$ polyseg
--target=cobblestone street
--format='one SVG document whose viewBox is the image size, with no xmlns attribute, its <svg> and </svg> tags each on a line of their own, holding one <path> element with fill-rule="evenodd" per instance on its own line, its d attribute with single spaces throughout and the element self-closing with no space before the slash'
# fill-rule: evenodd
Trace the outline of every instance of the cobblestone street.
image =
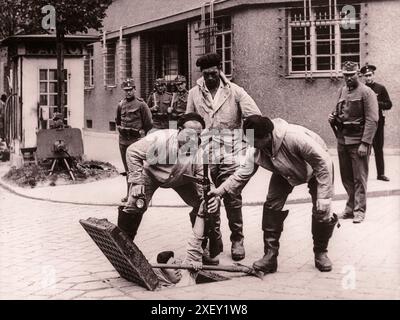
<svg viewBox="0 0 400 320">
<path fill-rule="evenodd" d="M 400 299 L 400 196 L 369 198 L 366 221 L 358 226 L 349 221 L 341 221 L 341 227 L 335 230 L 329 249 L 329 255 L 335 266 L 331 273 L 321 273 L 314 268 L 312 248 L 310 204 L 289 205 L 290 213 L 285 223 L 281 244 L 278 272 L 265 276 L 263 280 L 246 276 L 228 274 L 232 280 L 189 287 L 168 289 L 153 293 L 121 278 L 80 225 L 78 221 L 89 217 L 106 218 L 116 224 L 117 212 L 113 207 L 63 204 L 28 199 L 14 195 L 0 187 L 0 255 L 0 299 L 7 299 Z M 145 215 L 135 242 L 149 260 L 162 250 L 174 249 L 178 256 L 184 254 L 186 241 L 191 231 L 187 208 L 150 208 Z M 241 263 L 249 265 L 262 255 L 261 206 L 246 206 L 244 211 L 246 259 Z M 221 256 L 221 264 L 231 264 L 229 234 L 224 209 L 222 223 L 225 251 Z M 334 211 L 340 212 L 345 204 L 342 200 L 333 203 Z"/>
</svg>

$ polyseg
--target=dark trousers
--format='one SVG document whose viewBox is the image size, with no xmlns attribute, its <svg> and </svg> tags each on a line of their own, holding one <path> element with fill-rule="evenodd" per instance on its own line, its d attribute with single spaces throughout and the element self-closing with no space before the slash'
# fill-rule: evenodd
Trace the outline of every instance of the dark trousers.
<svg viewBox="0 0 400 320">
<path fill-rule="evenodd" d="M 265 208 L 276 211 L 281 211 L 286 203 L 287 198 L 292 191 L 294 187 L 290 185 L 287 180 L 280 175 L 273 173 L 270 182 L 267 196 L 266 201 L 264 205 Z M 312 212 L 315 217 L 319 220 L 324 220 L 325 216 L 323 217 L 319 215 L 316 208 L 318 184 L 314 176 L 308 182 L 309 195 L 311 195 L 312 203 Z"/>
<path fill-rule="evenodd" d="M 234 196 L 228 194 L 224 194 L 223 200 L 228 220 L 229 225 L 231 232 L 230 241 L 239 241 L 244 238 L 243 231 L 243 221 L 241 207 L 242 209 L 242 198 L 241 194 Z M 238 166 L 238 164 L 234 163 L 225 163 L 221 164 L 210 164 L 210 172 L 211 178 L 216 187 L 219 187 L 230 175 L 234 173 Z"/>
<path fill-rule="evenodd" d="M 377 176 L 384 175 L 385 173 L 384 156 L 383 152 L 384 140 L 384 133 L 385 117 L 383 116 L 379 118 L 377 130 L 373 140 L 373 146 L 377 171 Z"/>
<path fill-rule="evenodd" d="M 140 139 L 135 139 L 137 140 L 131 140 L 133 141 L 129 144 L 125 143 L 119 143 L 119 146 L 121 157 L 126 175 L 127 189 L 127 197 L 129 192 L 128 175 L 128 169 L 126 157 L 127 149 L 130 145 L 131 144 L 139 140 Z"/>
<path fill-rule="evenodd" d="M 366 203 L 367 185 L 369 165 L 370 149 L 366 157 L 360 157 L 357 152 L 359 147 L 359 144 L 346 145 L 338 144 L 338 153 L 341 177 L 343 185 L 348 195 L 348 199 L 346 205 L 345 212 L 351 214 L 359 214 L 364 215 L 366 210 Z"/>
</svg>

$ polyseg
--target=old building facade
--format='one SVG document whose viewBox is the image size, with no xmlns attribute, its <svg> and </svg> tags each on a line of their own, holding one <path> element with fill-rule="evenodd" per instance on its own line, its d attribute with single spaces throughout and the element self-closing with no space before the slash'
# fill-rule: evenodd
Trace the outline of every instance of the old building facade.
<svg viewBox="0 0 400 320">
<path fill-rule="evenodd" d="M 327 121 L 328 114 L 334 107 L 338 89 L 343 83 L 340 71 L 341 62 L 348 60 L 358 61 L 361 65 L 368 63 L 378 66 L 377 81 L 386 85 L 395 107 L 388 114 L 386 128 L 386 147 L 399 148 L 399 127 L 395 125 L 400 119 L 400 113 L 395 102 L 400 99 L 398 89 L 400 80 L 392 71 L 400 69 L 396 48 L 400 48 L 400 41 L 393 30 L 400 28 L 400 22 L 397 18 L 400 8 L 400 2 L 393 0 L 367 0 L 363 1 L 339 0 L 305 0 L 301 1 L 281 0 L 230 0 L 205 2 L 192 0 L 159 0 L 137 1 L 120 0 L 114 2 L 108 10 L 101 41 L 95 43 L 89 51 L 85 65 L 85 108 L 84 113 L 85 151 L 96 157 L 106 157 L 98 147 L 99 140 L 111 152 L 117 153 L 115 123 L 114 119 L 117 104 L 123 95 L 119 85 L 126 76 L 135 78 L 138 96 L 145 98 L 151 93 L 154 78 L 163 77 L 168 80 L 181 73 L 188 78 L 188 87 L 193 86 L 200 74 L 194 63 L 203 52 L 216 51 L 222 56 L 224 72 L 235 82 L 244 87 L 255 100 L 264 114 L 271 117 L 281 117 L 291 122 L 304 125 L 317 132 L 334 148 L 335 140 Z"/>
</svg>

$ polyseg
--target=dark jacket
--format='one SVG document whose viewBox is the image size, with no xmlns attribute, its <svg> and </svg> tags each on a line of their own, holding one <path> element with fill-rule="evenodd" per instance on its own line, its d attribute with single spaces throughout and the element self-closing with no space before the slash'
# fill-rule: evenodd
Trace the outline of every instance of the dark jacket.
<svg viewBox="0 0 400 320">
<path fill-rule="evenodd" d="M 385 87 L 382 85 L 378 83 L 375 82 L 371 84 L 365 84 L 374 91 L 377 97 L 379 108 L 379 118 L 380 120 L 383 116 L 382 110 L 390 110 L 392 107 L 392 103 L 390 99 L 389 95 Z"/>
</svg>

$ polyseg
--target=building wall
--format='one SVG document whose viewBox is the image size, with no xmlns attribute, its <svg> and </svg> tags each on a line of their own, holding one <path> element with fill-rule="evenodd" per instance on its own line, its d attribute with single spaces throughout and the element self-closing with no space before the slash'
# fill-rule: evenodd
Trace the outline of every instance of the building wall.
<svg viewBox="0 0 400 320">
<path fill-rule="evenodd" d="M 105 29 L 107 31 L 111 31 L 118 30 L 122 26 L 130 26 L 180 13 L 191 9 L 200 7 L 205 1 L 203 0 L 186 0 L 182 1 L 174 0 L 118 0 L 113 2 L 107 11 L 107 16 L 104 21 Z"/>
<path fill-rule="evenodd" d="M 384 85 L 388 91 L 393 104 L 392 109 L 386 113 L 385 138 L 385 147 L 391 147 L 400 148 L 400 114 L 400 79 L 398 75 L 400 71 L 400 62 L 399 58 L 400 38 L 397 30 L 400 30 L 400 1 L 394 0 L 390 1 L 376 1 L 368 4 L 368 24 L 367 28 L 368 32 L 368 54 L 366 61 L 369 63 L 377 66 L 376 75 L 376 81 Z"/>
<path fill-rule="evenodd" d="M 280 23 L 278 19 L 282 15 L 278 8 L 254 7 L 235 12 L 233 16 L 234 32 L 234 81 L 245 88 L 258 104 L 263 114 L 272 117 L 281 117 L 291 122 L 306 126 L 318 133 L 331 146 L 335 145 L 335 139 L 327 120 L 328 115 L 335 107 L 337 91 L 344 81 L 333 81 L 328 78 L 316 78 L 311 83 L 303 79 L 289 79 L 282 76 L 283 71 L 280 67 L 282 63 L 281 52 L 279 48 L 282 43 L 278 38 L 281 34 L 279 29 Z M 395 105 L 387 118 L 385 147 L 400 148 L 399 136 L 400 128 L 394 124 L 399 121 L 400 112 L 396 104 L 400 97 L 400 93 L 394 89 L 399 85 L 399 78 L 390 74 L 389 70 L 399 70 L 399 62 L 395 52 L 387 47 L 399 48 L 400 40 L 396 38 L 395 33 L 385 32 L 385 23 L 390 19 L 395 25 L 392 30 L 396 30 L 399 23 L 395 18 L 396 12 L 392 7 L 400 8 L 400 1 L 387 1 L 387 3 L 370 3 L 368 11 L 368 39 L 369 45 L 368 62 L 376 64 L 381 72 L 378 77 L 387 87 Z M 390 2 L 390 10 L 385 10 Z"/>
<path fill-rule="evenodd" d="M 37 121 L 37 107 L 39 99 L 39 69 L 57 69 L 56 59 L 42 58 L 34 58 L 24 57 L 22 64 L 22 75 L 23 79 L 22 94 L 22 114 L 23 132 L 22 147 L 36 147 L 36 132 L 38 128 Z M 74 128 L 83 129 L 84 105 L 84 100 L 83 91 L 84 87 L 83 76 L 83 58 L 66 58 L 64 63 L 69 75 L 68 84 L 68 107 L 70 114 L 69 124 Z"/>
</svg>

